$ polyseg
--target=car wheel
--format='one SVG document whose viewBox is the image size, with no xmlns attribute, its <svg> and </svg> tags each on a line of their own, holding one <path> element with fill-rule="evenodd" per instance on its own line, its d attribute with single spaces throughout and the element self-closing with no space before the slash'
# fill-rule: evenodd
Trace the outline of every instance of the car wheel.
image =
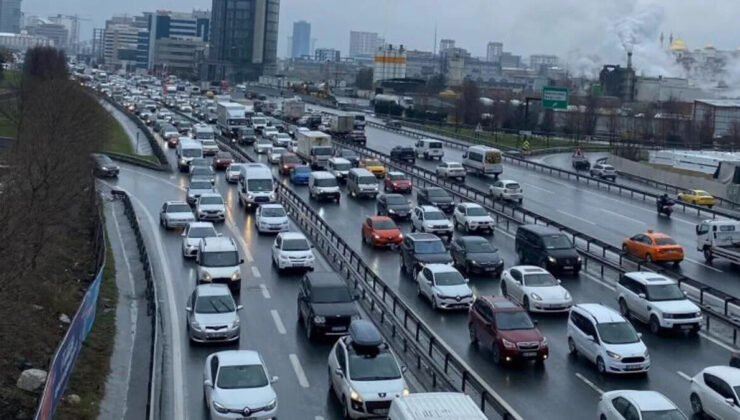
<svg viewBox="0 0 740 420">
<path fill-rule="evenodd" d="M 465 265 L 464 270 L 466 274 L 470 275 L 471 272 L 472 274 L 472 266 L 470 262 L 467 262 Z"/>
<path fill-rule="evenodd" d="M 330 366 L 328 369 L 328 373 L 327 377 L 328 381 L 328 389 L 331 394 L 334 394 L 334 387 L 332 377 L 332 372 Z"/>
<path fill-rule="evenodd" d="M 704 413 L 703 406 L 701 400 L 697 394 L 693 393 L 692 393 L 690 397 L 690 400 L 692 411 L 696 416 L 702 417 Z"/>
<path fill-rule="evenodd" d="M 413 233 L 416 232 L 416 228 L 415 225 L 412 224 L 411 228 L 411 232 Z"/>
<path fill-rule="evenodd" d="M 419 284 L 417 280 L 417 295 L 418 297 L 422 297 L 422 292 Z"/>
<path fill-rule="evenodd" d="M 523 308 L 527 311 L 529 311 L 531 310 L 530 305 L 529 298 L 526 296 L 523 297 L 522 304 Z"/>
<path fill-rule="evenodd" d="M 468 223 L 466 223 L 465 226 L 465 231 L 466 233 L 470 233 L 471 231 L 470 227 Z"/>
<path fill-rule="evenodd" d="M 299 323 L 303 323 L 304 322 L 304 318 L 300 308 L 300 304 L 297 304 L 297 319 Z"/>
<path fill-rule="evenodd" d="M 479 343 L 475 326 L 473 323 L 469 323 L 468 327 L 469 331 L 470 341 L 472 346 L 477 347 Z"/>
<path fill-rule="evenodd" d="M 492 357 L 494 364 L 499 365 L 501 362 L 501 356 L 499 347 L 495 340 L 494 341 L 491 349 L 492 353 Z"/>
<path fill-rule="evenodd" d="M 626 244 L 623 244 L 622 246 L 622 250 L 623 254 L 629 254 L 629 250 Z"/>
<path fill-rule="evenodd" d="M 648 253 L 646 253 L 645 256 L 645 262 L 650 263 L 652 262 L 652 258 L 650 254 Z"/>
<path fill-rule="evenodd" d="M 568 337 L 568 341 L 567 339 L 569 354 L 572 356 L 577 356 L 578 352 L 573 340 L 571 337 Z"/>
<path fill-rule="evenodd" d="M 436 298 L 436 296 L 432 296 L 431 302 L 432 306 L 432 307 L 435 311 L 438 310 L 438 304 Z"/>
<path fill-rule="evenodd" d="M 661 329 L 660 324 L 656 316 L 652 315 L 650 318 L 649 325 L 650 330 L 652 334 L 657 335 L 659 334 Z"/>
<path fill-rule="evenodd" d="M 313 341 L 315 337 L 315 334 L 314 329 L 309 319 L 305 319 L 306 327 L 306 334 L 307 338 L 309 341 Z"/>
<path fill-rule="evenodd" d="M 620 313 L 624 318 L 629 320 L 630 318 L 630 313 L 627 305 L 625 300 L 623 299 L 619 299 L 619 305 Z"/>
<path fill-rule="evenodd" d="M 603 414 L 601 414 L 599 418 L 601 420 L 607 420 L 606 416 Z"/>
<path fill-rule="evenodd" d="M 605 362 L 604 362 L 603 358 L 599 356 L 596 361 L 596 364 L 597 370 L 600 374 L 604 375 L 606 372 Z"/>
</svg>

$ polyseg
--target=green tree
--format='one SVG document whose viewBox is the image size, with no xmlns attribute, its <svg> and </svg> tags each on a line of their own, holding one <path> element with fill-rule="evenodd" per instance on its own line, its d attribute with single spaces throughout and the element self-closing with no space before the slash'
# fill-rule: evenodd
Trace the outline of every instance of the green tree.
<svg viewBox="0 0 740 420">
<path fill-rule="evenodd" d="M 373 88 L 373 69 L 368 67 L 369 68 L 364 68 L 360 69 L 356 76 L 355 82 L 355 86 L 359 89 L 370 90 Z"/>
</svg>

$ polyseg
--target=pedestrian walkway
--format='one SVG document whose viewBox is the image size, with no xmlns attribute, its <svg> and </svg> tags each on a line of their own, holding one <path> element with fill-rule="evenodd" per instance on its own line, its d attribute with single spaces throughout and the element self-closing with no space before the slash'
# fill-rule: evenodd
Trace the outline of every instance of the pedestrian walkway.
<svg viewBox="0 0 740 420">
<path fill-rule="evenodd" d="M 105 100 L 99 100 L 100 104 L 120 123 L 127 135 L 136 153 L 140 155 L 152 155 L 152 149 L 144 133 L 136 124 L 123 113 L 117 109 Z"/>
</svg>

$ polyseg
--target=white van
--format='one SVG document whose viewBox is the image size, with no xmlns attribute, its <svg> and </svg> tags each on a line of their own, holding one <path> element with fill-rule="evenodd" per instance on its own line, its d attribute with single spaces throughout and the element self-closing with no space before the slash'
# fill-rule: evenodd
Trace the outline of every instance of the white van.
<svg viewBox="0 0 740 420">
<path fill-rule="evenodd" d="M 273 202 L 276 198 L 275 194 L 272 174 L 269 168 L 263 164 L 253 164 L 245 164 L 241 169 L 241 173 L 238 190 L 239 203 L 249 209 L 253 209 L 263 203 Z"/>
<path fill-rule="evenodd" d="M 496 177 L 503 172 L 502 157 L 501 150 L 484 146 L 470 146 L 463 155 L 463 159 L 462 164 L 465 169 L 471 172 L 483 175 L 495 175 Z"/>
<path fill-rule="evenodd" d="M 199 123 L 194 125 L 191 130 L 192 137 L 197 140 L 215 140 L 215 133 L 212 127 L 206 124 Z"/>
<path fill-rule="evenodd" d="M 348 172 L 347 181 L 347 188 L 351 196 L 356 197 L 360 197 L 365 196 L 375 198 L 378 193 L 378 181 L 374 174 L 363 168 L 353 168 Z"/>
<path fill-rule="evenodd" d="M 336 177 L 338 181 L 342 182 L 346 182 L 349 170 L 352 168 L 352 164 L 346 159 L 338 157 L 333 157 L 328 160 L 327 169 L 330 172 Z"/>
<path fill-rule="evenodd" d="M 196 255 L 197 273 L 197 283 L 227 284 L 233 293 L 239 293 L 241 289 L 241 273 L 240 266 L 244 261 L 240 258 L 237 247 L 233 239 L 226 237 L 207 237 L 200 240 Z"/>
<path fill-rule="evenodd" d="M 414 393 L 404 396 L 396 397 L 391 403 L 387 419 L 389 420 L 487 420 L 487 418 L 469 396 L 463 393 L 445 392 L 430 392 L 426 393 Z"/>
<path fill-rule="evenodd" d="M 430 139 L 427 138 L 418 140 L 415 145 L 415 152 L 417 157 L 422 157 L 425 159 L 436 159 L 441 160 L 444 155 L 443 142 L 438 140 Z"/>
<path fill-rule="evenodd" d="M 197 141 L 185 138 L 181 138 L 181 141 L 179 141 L 176 149 L 176 153 L 178 161 L 178 167 L 181 172 L 186 172 L 189 168 L 190 161 L 195 158 L 203 158 L 203 149 L 201 144 Z"/>
<path fill-rule="evenodd" d="M 308 185 L 310 198 L 319 200 L 326 199 L 334 200 L 339 202 L 340 196 L 340 191 L 337 179 L 331 172 L 323 171 L 315 171 L 310 173 Z"/>
</svg>

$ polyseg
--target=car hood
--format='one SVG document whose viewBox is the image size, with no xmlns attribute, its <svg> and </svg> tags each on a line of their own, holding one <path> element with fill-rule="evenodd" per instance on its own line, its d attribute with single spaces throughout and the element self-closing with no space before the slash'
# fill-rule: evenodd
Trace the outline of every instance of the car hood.
<svg viewBox="0 0 740 420">
<path fill-rule="evenodd" d="M 451 228 L 452 226 L 452 222 L 447 219 L 442 219 L 444 220 L 427 220 L 423 221 L 423 225 L 426 226 L 439 226 L 444 224 L 445 225 Z"/>
<path fill-rule="evenodd" d="M 411 185 L 411 184 L 410 180 L 392 180 L 390 181 L 391 185 L 398 187 L 403 186 L 407 186 Z"/>
<path fill-rule="evenodd" d="M 271 224 L 283 224 L 288 222 L 288 218 L 285 216 L 281 216 L 283 217 L 260 217 L 260 221 L 264 223 Z"/>
<path fill-rule="evenodd" d="M 454 200 L 450 197 L 429 197 L 429 202 L 430 202 L 434 204 L 452 204 Z"/>
<path fill-rule="evenodd" d="M 452 262 L 452 258 L 448 252 L 443 253 L 423 254 L 415 254 L 416 259 L 423 264 L 440 263 L 447 263 Z"/>
<path fill-rule="evenodd" d="M 198 208 L 203 211 L 220 211 L 224 212 L 226 207 L 222 204 L 205 204 L 203 205 L 199 205 Z"/>
<path fill-rule="evenodd" d="M 438 292 L 439 294 L 447 296 L 467 296 L 472 295 L 472 291 L 467 284 L 463 283 L 464 284 L 450 285 L 435 285 L 434 287 Z"/>
<path fill-rule="evenodd" d="M 234 321 L 237 317 L 235 312 L 227 312 L 225 313 L 194 313 L 194 317 L 197 322 L 202 326 L 221 326 L 225 325 L 230 327 Z"/>
<path fill-rule="evenodd" d="M 213 189 L 188 189 L 188 195 L 191 196 L 198 196 L 202 194 L 211 192 L 215 192 L 215 190 Z"/>
<path fill-rule="evenodd" d="M 213 278 L 230 278 L 235 273 L 240 273 L 240 268 L 238 264 L 234 266 L 222 267 L 214 267 L 198 266 L 198 270 L 200 274 L 207 273 Z"/>
<path fill-rule="evenodd" d="M 260 388 L 238 389 L 230 389 L 214 388 L 213 396 L 213 400 L 231 409 L 243 409 L 244 407 L 257 408 L 266 406 L 276 398 L 276 394 L 271 385 Z"/>
<path fill-rule="evenodd" d="M 311 305 L 315 315 L 328 317 L 335 316 L 348 316 L 358 314 L 358 310 L 354 302 L 350 301 L 351 302 L 325 303 L 318 303 L 312 302 Z"/>
<path fill-rule="evenodd" d="M 499 263 L 502 259 L 498 254 L 494 252 L 487 252 L 483 253 L 467 253 L 467 260 L 474 260 L 477 262 L 492 262 Z"/>
<path fill-rule="evenodd" d="M 623 358 L 628 357 L 639 357 L 644 356 L 647 349 L 642 341 L 639 341 L 635 343 L 623 344 L 614 344 L 602 343 L 605 349 L 618 354 L 622 356 Z"/>
<path fill-rule="evenodd" d="M 492 218 L 489 216 L 464 216 L 467 221 L 479 223 L 483 222 L 492 223 L 494 222 Z"/>
<path fill-rule="evenodd" d="M 575 248 L 570 248 L 566 249 L 550 249 L 546 250 L 547 255 L 551 256 L 555 258 L 575 258 L 579 257 L 579 255 Z"/>
<path fill-rule="evenodd" d="M 559 286 L 543 287 L 528 287 L 527 290 L 538 295 L 545 301 L 561 301 L 565 299 L 566 289 L 558 285 Z"/>
<path fill-rule="evenodd" d="M 411 211 L 411 206 L 407 204 L 388 204 L 387 207 L 388 209 L 392 209 L 392 210 L 405 212 L 407 213 Z"/>
<path fill-rule="evenodd" d="M 650 302 L 650 305 L 655 307 L 664 313 L 674 314 L 675 313 L 685 313 L 700 312 L 700 308 L 692 302 L 687 299 L 683 299 L 685 300 L 681 300 Z"/>
<path fill-rule="evenodd" d="M 180 212 L 176 213 L 167 213 L 168 217 L 178 219 L 193 219 L 194 221 L 194 215 L 190 212 Z"/>
<path fill-rule="evenodd" d="M 543 337 L 539 330 L 536 327 L 531 329 L 511 330 L 499 330 L 499 335 L 503 338 L 507 340 L 515 343 L 522 342 L 539 342 Z"/>
<path fill-rule="evenodd" d="M 288 257 L 305 257 L 314 256 L 312 251 L 308 250 L 294 251 L 286 251 L 282 250 L 284 251 L 280 251 L 280 255 Z"/>
<path fill-rule="evenodd" d="M 383 380 L 370 380 L 366 381 L 350 380 L 352 388 L 364 398 L 362 399 L 373 400 L 380 398 L 385 399 L 391 399 L 401 395 L 406 385 L 403 377 L 395 379 Z"/>
<path fill-rule="evenodd" d="M 382 237 L 396 237 L 400 235 L 402 230 L 398 229 L 384 229 L 382 230 L 374 230 L 373 233 L 378 235 Z"/>
</svg>

